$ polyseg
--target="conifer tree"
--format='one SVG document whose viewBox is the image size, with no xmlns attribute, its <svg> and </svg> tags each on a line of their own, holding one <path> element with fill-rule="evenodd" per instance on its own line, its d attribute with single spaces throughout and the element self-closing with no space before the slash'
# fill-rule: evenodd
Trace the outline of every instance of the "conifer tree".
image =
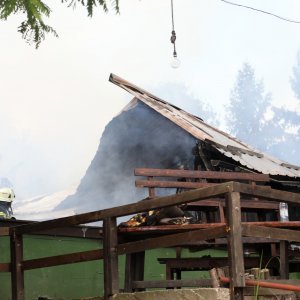
<svg viewBox="0 0 300 300">
<path fill-rule="evenodd" d="M 235 85 L 231 93 L 230 102 L 227 108 L 226 123 L 229 130 L 232 134 L 241 140 L 257 148 L 261 149 L 265 148 L 264 134 L 265 126 L 265 115 L 269 106 L 270 106 L 271 98 L 270 94 L 265 94 L 262 81 L 257 81 L 254 70 L 248 63 L 244 63 L 243 67 L 238 73 Z"/>
<path fill-rule="evenodd" d="M 296 65 L 293 68 L 293 75 L 290 80 L 292 89 L 295 95 L 300 102 L 300 50 L 297 55 L 296 61 Z"/>
<path fill-rule="evenodd" d="M 14 14 L 22 13 L 26 15 L 26 19 L 21 23 L 18 29 L 24 39 L 29 43 L 34 43 L 37 49 L 47 33 L 51 33 L 57 37 L 58 35 L 54 28 L 48 25 L 44 21 L 45 17 L 50 17 L 51 9 L 45 1 L 39 0 L 0 0 L 0 20 L 7 20 L 7 18 Z M 78 4 L 84 7 L 87 11 L 89 17 L 93 17 L 94 9 L 101 6 L 106 13 L 110 4 L 117 13 L 119 12 L 119 0 L 60 0 L 61 3 L 65 4 L 69 7 L 74 7 Z"/>
<path fill-rule="evenodd" d="M 272 148 L 276 153 L 280 157 L 285 160 L 296 165 L 300 165 L 299 151 L 300 145 L 300 113 L 295 110 L 290 108 L 282 107 L 275 107 L 272 109 L 274 114 L 273 119 L 273 123 L 276 124 L 277 134 L 277 140 Z M 290 80 L 291 86 L 297 100 L 300 109 L 300 52 L 298 52 L 295 65 L 293 68 L 292 76 Z M 281 132 L 281 135 L 278 134 Z"/>
</svg>

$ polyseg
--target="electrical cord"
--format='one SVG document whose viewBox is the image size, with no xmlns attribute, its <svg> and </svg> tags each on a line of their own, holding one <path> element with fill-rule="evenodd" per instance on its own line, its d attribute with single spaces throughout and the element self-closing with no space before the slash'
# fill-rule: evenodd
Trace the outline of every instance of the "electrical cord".
<svg viewBox="0 0 300 300">
<path fill-rule="evenodd" d="M 252 7 L 240 4 L 225 0 L 219 0 L 221 1 L 228 4 L 236 6 L 245 8 L 256 11 L 262 13 L 267 14 L 280 19 L 288 22 L 300 24 L 300 21 L 289 19 L 285 18 L 280 16 L 267 11 L 266 11 Z"/>
</svg>

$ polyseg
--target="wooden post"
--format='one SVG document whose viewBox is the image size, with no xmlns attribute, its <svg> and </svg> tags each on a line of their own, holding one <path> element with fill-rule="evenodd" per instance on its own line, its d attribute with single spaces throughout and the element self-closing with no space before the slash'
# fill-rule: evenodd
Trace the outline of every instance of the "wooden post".
<svg viewBox="0 0 300 300">
<path fill-rule="evenodd" d="M 218 205 L 219 215 L 219 219 L 221 220 L 218 220 L 222 223 L 225 223 L 226 220 L 225 219 L 224 208 L 221 202 L 220 201 Z"/>
<path fill-rule="evenodd" d="M 280 243 L 280 278 L 283 279 L 289 279 L 289 270 L 288 253 L 288 242 L 286 241 L 281 240 Z"/>
<path fill-rule="evenodd" d="M 140 252 L 136 253 L 135 254 L 135 262 L 136 260 L 135 267 L 135 280 L 139 281 L 143 281 L 144 279 L 144 273 L 145 255 L 145 251 Z M 139 291 L 145 290 L 143 289 L 139 289 Z"/>
<path fill-rule="evenodd" d="M 215 288 L 220 288 L 220 282 L 218 276 L 218 274 L 216 268 L 214 268 L 210 270 L 209 271 L 212 282 L 212 287 Z"/>
<path fill-rule="evenodd" d="M 174 248 L 176 249 L 176 258 L 181 258 L 182 248 L 183 247 L 178 247 Z M 176 269 L 176 278 L 177 280 L 181 280 L 181 271 L 180 269 Z"/>
<path fill-rule="evenodd" d="M 156 196 L 155 193 L 155 189 L 154 187 L 150 187 L 148 188 L 149 198 L 154 198 Z M 148 180 L 151 181 L 153 181 L 154 177 L 153 179 L 153 176 L 148 176 Z"/>
<path fill-rule="evenodd" d="M 142 252 L 127 254 L 126 257 L 125 274 L 125 278 L 124 291 L 127 292 L 133 292 L 133 282 L 136 281 L 143 281 L 144 279 L 144 269 L 145 253 L 143 250 Z M 140 292 L 143 289 L 139 289 Z"/>
<path fill-rule="evenodd" d="M 107 300 L 114 294 L 119 293 L 118 270 L 118 261 L 117 246 L 118 242 L 117 231 L 116 218 L 110 217 L 112 218 L 105 218 L 103 221 L 103 239 L 104 261 L 104 299 Z"/>
<path fill-rule="evenodd" d="M 230 290 L 231 298 L 236 300 L 243 299 L 243 287 L 245 287 L 244 268 L 243 248 L 242 241 L 241 211 L 240 200 L 240 193 L 236 192 L 231 192 L 226 194 L 226 206 L 228 230 L 228 252 L 230 263 Z"/>
<path fill-rule="evenodd" d="M 22 267 L 23 255 L 23 242 L 22 235 L 17 235 L 14 230 L 10 236 L 11 258 L 11 278 L 12 296 L 12 300 L 24 300 L 24 272 Z"/>
<path fill-rule="evenodd" d="M 128 253 L 130 254 L 126 254 L 125 267 L 125 274 L 124 291 L 125 293 L 129 293 L 133 292 L 133 286 L 134 274 L 133 269 L 134 271 L 133 260 L 133 253 Z"/>
</svg>

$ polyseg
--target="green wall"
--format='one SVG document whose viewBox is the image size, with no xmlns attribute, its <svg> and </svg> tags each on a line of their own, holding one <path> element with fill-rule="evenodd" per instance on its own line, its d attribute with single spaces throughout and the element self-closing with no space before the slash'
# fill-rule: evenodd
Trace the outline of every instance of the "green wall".
<svg viewBox="0 0 300 300">
<path fill-rule="evenodd" d="M 36 299 L 40 296 L 46 296 L 56 299 L 70 299 L 88 296 L 95 296 L 99 295 L 103 287 L 103 272 L 102 261 L 95 261 L 91 262 L 87 262 L 33 270 L 25 271 L 25 299 Z M 29 259 L 82 251 L 97 249 L 102 247 L 100 241 L 80 238 L 37 236 L 35 236 L 24 236 L 24 259 Z M 10 273 L 0 273 L 0 300 L 11 300 L 11 292 Z M 0 262 L 10 262 L 9 247 L 9 238 L 0 238 Z M 122 266 L 122 257 L 121 260 L 120 266 Z"/>
<path fill-rule="evenodd" d="M 93 261 L 26 271 L 25 272 L 25 299 L 28 300 L 36 299 L 40 296 L 47 296 L 53 299 L 75 299 L 100 296 L 103 294 L 103 266 L 102 261 Z M 36 235 L 34 236 L 24 236 L 24 258 L 29 259 L 97 249 L 102 248 L 101 241 L 93 239 L 81 238 L 59 237 L 55 237 Z M 165 266 L 158 263 L 157 258 L 175 257 L 175 249 L 166 248 L 168 249 L 157 249 L 146 252 L 145 271 L 145 280 L 157 280 L 165 278 Z M 0 300 L 11 300 L 11 290 L 10 273 L 0 273 Z M 223 257 L 226 256 L 226 251 L 211 249 L 213 250 L 191 251 L 184 249 L 182 253 L 182 257 L 200 257 L 206 255 Z M 0 263 L 10 262 L 9 241 L 9 237 L 0 237 Z M 194 271 L 189 272 L 183 272 L 182 278 L 208 278 L 208 272 Z M 124 256 L 119 256 L 120 289 L 123 287 L 124 279 L 124 267 L 125 263 Z M 290 278 L 300 279 L 299 273 L 290 274 Z"/>
<path fill-rule="evenodd" d="M 46 268 L 25 271 L 25 300 L 37 299 L 40 296 L 47 296 L 54 299 L 70 299 L 100 296 L 103 294 L 103 266 L 102 261 L 93 261 Z M 24 259 L 30 259 L 58 255 L 68 253 L 84 251 L 102 248 L 101 241 L 84 238 L 54 237 L 38 235 L 32 236 L 24 236 Z M 152 280 L 165 279 L 165 266 L 157 262 L 157 257 L 175 257 L 175 249 L 157 249 L 146 252 L 145 273 L 145 279 Z M 10 273 L 0 273 L 0 300 L 11 300 L 11 290 Z M 10 262 L 9 241 L 9 237 L 0 237 L 0 262 Z M 124 279 L 124 271 L 125 261 L 124 256 L 119 256 L 120 289 L 123 287 Z M 188 278 L 197 276 L 203 278 L 208 276 L 207 272 L 183 272 L 183 278 Z M 187 250 L 183 250 L 183 256 L 199 256 L 211 254 L 209 250 L 191 253 Z M 220 253 L 213 250 L 215 256 Z M 222 257 L 225 251 L 220 251 Z"/>
</svg>

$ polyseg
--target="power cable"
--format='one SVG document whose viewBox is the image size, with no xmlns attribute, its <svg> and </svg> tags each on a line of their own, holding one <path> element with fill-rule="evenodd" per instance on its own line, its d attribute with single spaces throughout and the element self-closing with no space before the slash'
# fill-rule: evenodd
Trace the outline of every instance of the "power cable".
<svg viewBox="0 0 300 300">
<path fill-rule="evenodd" d="M 172 23 L 172 29 L 174 32 L 174 21 L 173 6 L 173 0 L 171 0 L 171 9 Z"/>
<path fill-rule="evenodd" d="M 171 40 L 170 38 L 172 45 L 173 43 L 173 56 L 176 57 L 177 57 L 176 48 L 175 42 L 176 40 L 176 36 L 174 24 L 174 20 L 173 5 L 173 0 L 171 0 L 171 13 L 172 21 L 172 25 Z"/>
<path fill-rule="evenodd" d="M 272 16 L 288 22 L 300 24 L 300 21 L 292 20 L 293 19 L 288 19 L 272 13 L 270 12 L 259 9 L 252 7 L 240 4 L 225 0 L 219 0 L 221 1 L 228 4 L 236 6 L 245 8 L 259 12 L 270 15 Z"/>
<path fill-rule="evenodd" d="M 176 35 L 174 21 L 174 13 L 173 0 L 171 0 L 171 9 L 172 25 L 172 29 L 171 36 L 170 40 L 173 45 L 173 59 L 171 63 L 171 66 L 174 68 L 178 68 L 180 64 L 180 61 L 177 56 L 176 45 Z"/>
</svg>

